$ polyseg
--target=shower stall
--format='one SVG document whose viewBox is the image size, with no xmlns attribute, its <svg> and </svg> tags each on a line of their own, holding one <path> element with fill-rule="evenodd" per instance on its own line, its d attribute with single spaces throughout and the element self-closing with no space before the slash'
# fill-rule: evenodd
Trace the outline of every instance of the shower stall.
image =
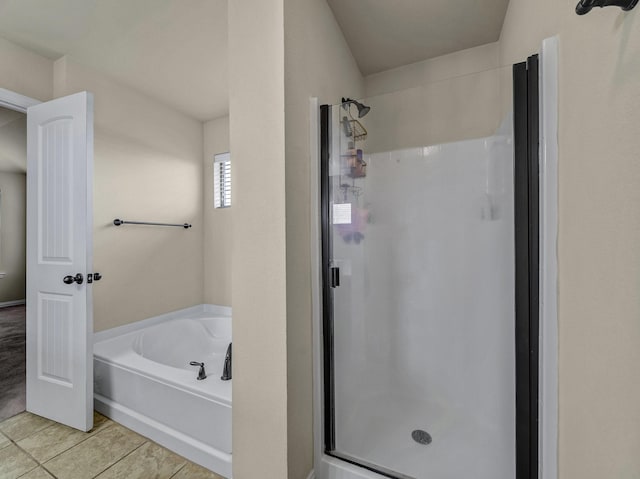
<svg viewBox="0 0 640 479">
<path fill-rule="evenodd" d="M 322 333 L 323 382 L 323 446 L 326 454 L 381 476 L 399 479 L 532 479 L 537 476 L 537 340 L 537 217 L 537 58 L 513 67 L 513 105 L 509 105 L 499 125 L 491 135 L 439 144 L 387 149 L 371 137 L 387 126 L 377 98 L 321 106 L 321 191 L 323 306 Z"/>
</svg>

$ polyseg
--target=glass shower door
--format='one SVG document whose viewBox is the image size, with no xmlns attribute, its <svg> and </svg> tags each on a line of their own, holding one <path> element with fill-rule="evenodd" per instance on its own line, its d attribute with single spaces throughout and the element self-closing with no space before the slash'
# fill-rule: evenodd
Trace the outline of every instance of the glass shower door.
<svg viewBox="0 0 640 479">
<path fill-rule="evenodd" d="M 325 319 L 325 375 L 325 413 L 330 416 L 326 434 L 327 452 L 390 477 L 424 479 L 490 479 L 515 477 L 515 415 L 513 147 L 510 118 L 493 136 L 450 143 L 388 151 L 367 151 L 367 119 L 353 115 L 354 105 L 336 105 L 329 108 L 327 142 L 329 153 L 323 170 L 327 202 L 324 247 L 329 259 L 326 274 L 325 307 L 331 309 Z M 377 114 L 373 98 L 369 118 Z"/>
</svg>

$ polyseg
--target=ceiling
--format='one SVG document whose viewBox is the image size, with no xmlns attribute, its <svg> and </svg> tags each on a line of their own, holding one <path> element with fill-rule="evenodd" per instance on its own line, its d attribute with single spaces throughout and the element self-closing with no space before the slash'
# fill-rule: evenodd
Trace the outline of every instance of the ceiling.
<svg viewBox="0 0 640 479">
<path fill-rule="evenodd" d="M 400 1 L 380 0 L 327 0 L 342 30 L 363 75 L 367 75 L 469 48 L 498 41 L 509 0 L 404 0 Z"/>
<path fill-rule="evenodd" d="M 26 47 L 54 60 L 66 55 L 109 75 L 118 81 L 199 120 L 204 121 L 228 114 L 228 83 L 227 0 L 0 0 L 0 36 Z M 362 73 L 366 75 L 484 44 L 498 40 L 509 0 L 327 0 L 344 34 Z"/>
<path fill-rule="evenodd" d="M 227 0 L 0 0 L 0 36 L 26 47 L 54 60 L 68 54 L 82 63 L 104 72 L 124 84 L 134 88 L 199 120 L 207 120 L 228 114 L 227 59 Z"/>
</svg>

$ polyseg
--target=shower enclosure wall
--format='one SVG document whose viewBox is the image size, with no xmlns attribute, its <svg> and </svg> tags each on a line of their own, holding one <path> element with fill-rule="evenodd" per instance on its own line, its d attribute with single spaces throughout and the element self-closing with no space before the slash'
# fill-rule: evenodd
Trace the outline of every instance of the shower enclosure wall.
<svg viewBox="0 0 640 479">
<path fill-rule="evenodd" d="M 516 402 L 516 270 L 513 114 L 509 114 L 492 136 L 449 143 L 387 151 L 367 152 L 367 118 L 350 116 L 352 105 L 322 106 L 322 148 L 323 291 L 324 447 L 329 455 L 392 478 L 441 479 L 472 477 L 477 479 L 518 478 L 516 455 L 517 413 Z M 368 115 L 376 115 L 375 100 Z"/>
</svg>

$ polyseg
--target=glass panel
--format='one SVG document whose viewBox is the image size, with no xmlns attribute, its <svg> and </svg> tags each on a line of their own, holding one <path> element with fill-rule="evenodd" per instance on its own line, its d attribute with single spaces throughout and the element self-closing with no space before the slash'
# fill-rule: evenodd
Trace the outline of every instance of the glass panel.
<svg viewBox="0 0 640 479">
<path fill-rule="evenodd" d="M 340 285 L 333 290 L 335 453 L 398 477 L 452 479 L 471 477 L 478 479 L 514 478 L 515 466 L 514 242 L 512 117 L 508 114 L 491 136 L 390 151 L 367 150 L 367 144 L 381 145 L 381 141 L 361 137 L 367 125 L 385 124 L 375 98 L 361 101 L 372 107 L 366 118 L 359 118 L 354 104 L 351 113 L 340 105 L 332 107 L 330 179 L 332 266 L 339 268 Z"/>
</svg>

